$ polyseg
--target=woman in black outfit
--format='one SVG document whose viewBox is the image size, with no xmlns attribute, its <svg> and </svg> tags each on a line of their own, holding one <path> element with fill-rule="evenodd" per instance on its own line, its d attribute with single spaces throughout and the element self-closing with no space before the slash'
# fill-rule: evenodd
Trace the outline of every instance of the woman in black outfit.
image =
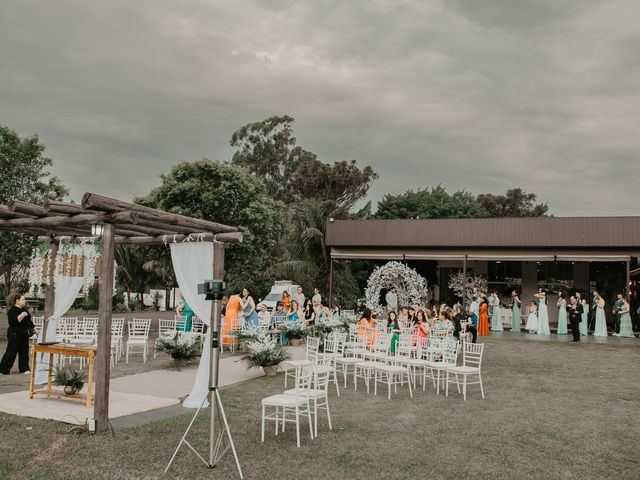
<svg viewBox="0 0 640 480">
<path fill-rule="evenodd" d="M 26 300 L 25 296 L 16 293 L 12 293 L 7 297 L 6 302 L 7 306 L 12 305 L 7 314 L 8 320 L 7 340 L 8 340 L 6 351 L 0 362 L 0 373 L 8 376 L 17 356 L 19 357 L 19 369 L 20 373 L 29 373 L 29 338 L 34 332 L 34 325 L 32 321 L 30 313 L 26 310 Z"/>
</svg>

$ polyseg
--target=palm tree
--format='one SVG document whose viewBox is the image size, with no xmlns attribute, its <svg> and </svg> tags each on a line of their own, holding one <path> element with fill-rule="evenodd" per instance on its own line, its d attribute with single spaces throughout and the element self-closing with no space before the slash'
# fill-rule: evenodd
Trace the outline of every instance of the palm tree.
<svg viewBox="0 0 640 480">
<path fill-rule="evenodd" d="M 142 304 L 142 297 L 146 283 L 147 277 L 142 267 L 143 261 L 138 248 L 122 245 L 117 245 L 114 253 L 118 268 L 119 283 L 127 293 L 127 300 L 131 300 L 131 294 L 134 292 L 138 294 L 139 300 Z"/>
<path fill-rule="evenodd" d="M 169 311 L 170 305 L 170 290 L 175 286 L 176 282 L 175 274 L 173 268 L 170 258 L 162 257 L 163 258 L 146 261 L 142 266 L 143 270 L 154 275 L 163 286 L 165 291 L 165 308 Z"/>
</svg>

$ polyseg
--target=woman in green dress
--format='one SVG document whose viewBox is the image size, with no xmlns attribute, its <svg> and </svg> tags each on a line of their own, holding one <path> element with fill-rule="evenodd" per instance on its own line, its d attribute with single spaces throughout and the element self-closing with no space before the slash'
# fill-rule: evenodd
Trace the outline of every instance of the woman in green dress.
<svg viewBox="0 0 640 480">
<path fill-rule="evenodd" d="M 630 313 L 630 306 L 626 298 L 623 297 L 623 306 L 620 311 L 621 316 L 620 323 L 620 328 L 618 336 L 623 337 L 634 338 L 634 334 L 632 324 Z"/>
<path fill-rule="evenodd" d="M 395 355 L 397 343 L 399 342 L 399 336 L 401 332 L 401 328 L 396 314 L 394 311 L 390 311 L 388 318 L 388 322 L 387 333 L 392 334 L 391 343 L 391 351 L 392 355 Z"/>
<path fill-rule="evenodd" d="M 512 332 L 520 332 L 521 316 L 521 302 L 518 295 L 515 289 L 512 293 Z"/>
<path fill-rule="evenodd" d="M 564 292 L 560 292 L 558 300 L 557 302 L 558 312 L 557 335 L 566 335 L 568 332 L 567 311 L 566 308 L 566 295 Z"/>
<path fill-rule="evenodd" d="M 183 331 L 187 331 L 185 332 L 191 331 L 192 325 L 192 319 L 194 315 L 193 311 L 189 305 L 186 300 L 183 299 L 178 305 L 176 309 L 176 313 L 177 317 L 185 317 L 186 320 L 184 325 L 178 330 Z"/>
</svg>

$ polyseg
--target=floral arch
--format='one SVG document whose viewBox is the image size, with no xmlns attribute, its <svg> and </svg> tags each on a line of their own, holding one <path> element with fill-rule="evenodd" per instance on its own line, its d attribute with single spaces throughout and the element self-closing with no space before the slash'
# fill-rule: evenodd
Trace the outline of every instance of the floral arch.
<svg viewBox="0 0 640 480">
<path fill-rule="evenodd" d="M 416 270 L 410 268 L 404 264 L 399 262 L 393 261 L 376 268 L 372 273 L 367 282 L 367 287 L 365 291 L 366 305 L 374 311 L 379 313 L 382 309 L 379 300 L 380 291 L 384 288 L 388 289 L 392 287 L 397 287 L 398 306 L 405 306 L 426 303 L 428 299 L 428 293 L 427 282 L 425 278 L 418 274 Z"/>
</svg>

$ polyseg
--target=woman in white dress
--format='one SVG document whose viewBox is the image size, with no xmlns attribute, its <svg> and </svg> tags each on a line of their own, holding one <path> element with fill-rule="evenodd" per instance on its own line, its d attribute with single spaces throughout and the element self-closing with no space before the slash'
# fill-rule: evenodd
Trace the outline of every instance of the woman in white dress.
<svg viewBox="0 0 640 480">
<path fill-rule="evenodd" d="M 538 314 L 538 326 L 537 333 L 540 335 L 550 335 L 550 332 L 546 294 L 541 287 L 537 294 L 533 295 L 539 299 Z"/>
<path fill-rule="evenodd" d="M 497 292 L 493 292 L 488 301 L 492 311 L 491 318 L 491 331 L 496 332 L 502 332 L 503 330 L 501 314 L 500 302 L 500 298 Z"/>
<path fill-rule="evenodd" d="M 596 307 L 595 324 L 594 332 L 593 336 L 599 336 L 608 337 L 606 319 L 604 311 L 605 303 L 604 299 L 597 293 Z"/>
<path fill-rule="evenodd" d="M 536 333 L 538 326 L 537 307 L 536 302 L 532 301 L 529 306 L 529 312 L 526 323 L 525 328 L 530 333 Z"/>
</svg>

